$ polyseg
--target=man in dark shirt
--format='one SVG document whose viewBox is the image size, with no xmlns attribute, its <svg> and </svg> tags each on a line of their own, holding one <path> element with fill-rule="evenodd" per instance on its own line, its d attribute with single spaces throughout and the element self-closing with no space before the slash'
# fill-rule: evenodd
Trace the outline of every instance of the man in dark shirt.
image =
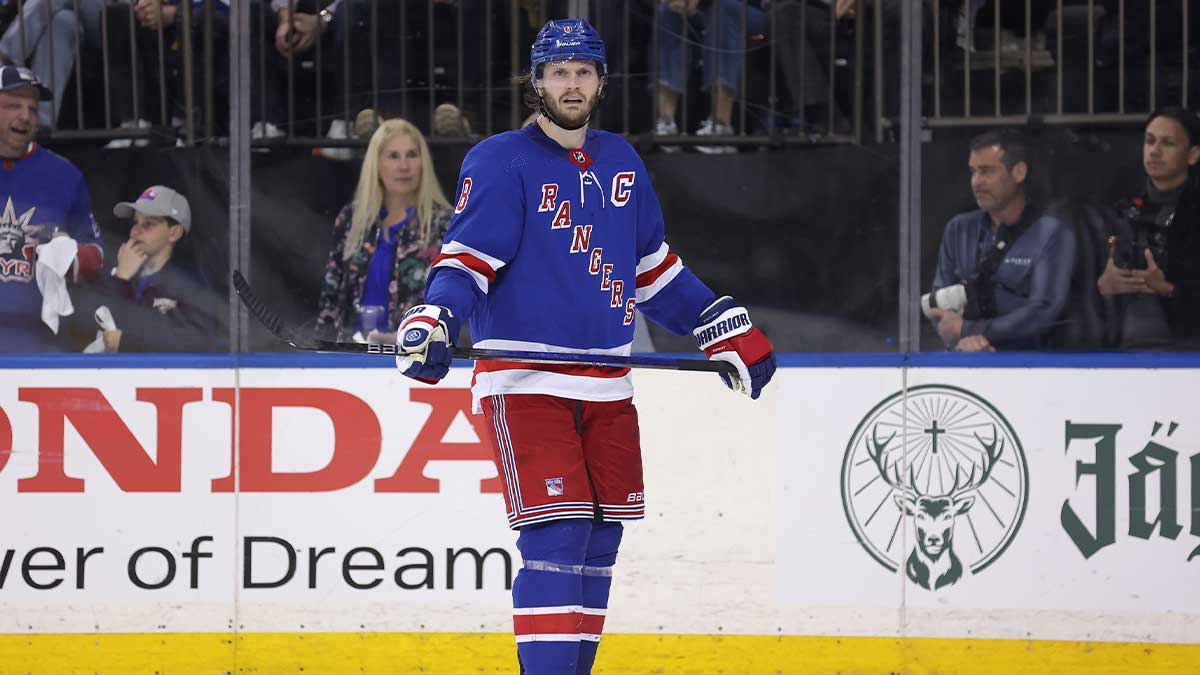
<svg viewBox="0 0 1200 675">
<path fill-rule="evenodd" d="M 1195 167 L 1200 166 L 1200 117 L 1194 111 L 1177 108 L 1164 108 L 1151 113 L 1144 130 L 1143 159 L 1146 181 L 1143 191 L 1117 204 L 1117 224 L 1111 236 L 1108 261 L 1096 284 L 1100 295 L 1117 297 L 1120 347 L 1136 349 L 1161 348 L 1200 350 L 1200 184 Z"/>
<path fill-rule="evenodd" d="M 937 322 L 938 333 L 947 346 L 962 351 L 1035 348 L 1043 344 L 1067 302 L 1074 265 L 1076 243 L 1070 228 L 1057 219 L 1042 212 L 1026 200 L 1025 183 L 1029 171 L 1024 140 L 1015 129 L 987 132 L 971 140 L 969 162 L 972 190 L 980 210 L 957 215 L 946 225 L 933 284 L 935 291 L 962 284 L 969 302 L 961 309 L 933 307 L 926 313 Z"/>
<path fill-rule="evenodd" d="M 190 208 L 185 197 L 169 187 L 155 185 L 147 189 L 133 202 L 120 202 L 112 210 L 118 218 L 132 218 L 130 237 L 119 249 L 116 265 L 104 281 L 108 305 L 118 329 L 104 332 L 105 351 L 168 352 L 210 352 L 215 350 L 219 338 L 216 329 L 214 293 L 198 275 L 182 266 L 173 255 L 175 247 L 192 228 Z"/>
</svg>

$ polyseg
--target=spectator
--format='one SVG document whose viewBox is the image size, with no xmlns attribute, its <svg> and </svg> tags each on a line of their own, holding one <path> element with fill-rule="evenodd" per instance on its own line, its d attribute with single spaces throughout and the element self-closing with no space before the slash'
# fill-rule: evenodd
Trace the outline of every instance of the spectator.
<svg viewBox="0 0 1200 675">
<path fill-rule="evenodd" d="M 706 56 L 713 50 L 713 37 L 708 31 L 715 31 L 716 52 L 714 57 L 702 58 L 704 70 L 702 88 L 709 89 L 712 97 L 713 115 L 704 120 L 696 133 L 701 136 L 727 136 L 733 134 L 732 113 L 746 49 L 746 34 L 760 34 L 766 30 L 766 15 L 756 6 L 747 7 L 746 33 L 742 32 L 742 16 L 743 0 L 663 0 L 659 13 L 658 78 L 658 109 L 655 131 L 657 135 L 674 135 L 680 133 L 675 119 L 680 97 L 686 86 L 685 73 L 691 69 L 691 64 L 685 61 L 685 43 L 691 43 L 697 48 L 691 53 Z M 734 146 L 698 146 L 701 152 L 716 154 L 735 152 Z"/>
<path fill-rule="evenodd" d="M 337 140 L 371 137 L 358 133 L 372 117 L 403 117 L 433 136 L 467 136 L 491 123 L 495 129 L 510 112 L 505 90 L 487 92 L 509 73 L 507 40 L 502 38 L 511 19 L 506 3 L 492 3 L 489 16 L 481 4 L 447 0 L 424 2 L 371 2 L 364 0 L 263 0 L 263 18 L 267 7 L 276 15 L 266 30 L 254 30 L 262 38 L 253 58 L 267 61 L 265 83 L 252 94 L 254 139 L 267 139 L 285 135 L 289 121 L 296 135 L 321 135 Z M 362 156 L 348 147 L 319 148 L 315 154 L 344 161 Z M 286 97 L 290 57 L 293 105 L 289 114 Z M 492 52 L 485 55 L 489 25 L 493 33 Z M 377 41 L 387 58 L 374 53 Z M 457 102 L 461 88 L 461 109 Z"/>
<path fill-rule="evenodd" d="M 1127 348 L 1163 347 L 1172 344 L 1176 348 L 1200 349 L 1200 201 L 1195 168 L 1200 162 L 1200 121 L 1195 112 L 1178 108 L 1165 108 L 1151 113 L 1144 131 L 1143 164 L 1147 178 L 1143 191 L 1117 204 L 1118 227 L 1111 233 L 1108 262 L 1096 283 L 1102 297 L 1117 296 L 1121 329 L 1120 346 Z"/>
<path fill-rule="evenodd" d="M 182 128 L 187 114 L 183 75 L 187 62 L 184 53 L 184 16 L 180 0 L 134 0 L 128 5 L 114 4 L 106 7 L 107 21 L 102 20 L 99 9 L 83 11 L 85 32 L 92 47 L 98 48 L 101 32 L 107 30 L 110 47 L 108 56 L 115 92 L 110 98 L 112 115 L 120 121 L 119 128 L 151 128 L 153 119 L 162 127 Z M 228 110 L 228 0 L 213 0 L 213 40 L 214 110 Z M 191 0 L 192 14 L 190 27 L 194 56 L 191 61 L 195 90 L 193 118 L 199 123 L 205 67 L 203 59 L 205 0 Z M 120 138 L 108 144 L 108 148 L 146 145 L 149 141 Z M 111 45 L 127 45 L 131 40 L 136 46 L 136 60 L 132 57 L 128 48 L 115 48 Z M 224 115 L 219 115 L 218 135 L 225 131 Z M 132 13 L 133 33 L 129 33 L 131 20 L 127 13 Z M 161 32 L 163 52 L 158 51 Z M 160 90 L 160 78 L 165 87 Z"/>
<path fill-rule="evenodd" d="M 65 351 L 69 346 L 58 330 L 58 318 L 73 312 L 62 280 L 75 283 L 95 277 L 102 263 L 102 250 L 86 184 L 80 171 L 67 160 L 33 142 L 38 130 L 38 103 L 52 98 L 52 94 L 29 69 L 7 64 L 0 67 L 0 199 L 4 200 L 0 226 L 0 322 L 4 352 L 44 352 Z M 45 256 L 61 272 L 60 264 L 74 258 L 62 276 L 34 285 L 38 258 Z M 49 250 L 38 245 L 51 244 Z M 38 293 L 43 286 L 50 290 Z"/>
<path fill-rule="evenodd" d="M 334 223 L 333 239 L 320 296 L 317 330 L 325 336 L 339 339 L 349 336 L 394 344 L 394 330 L 406 309 L 422 302 L 427 269 L 437 256 L 451 215 L 449 205 L 436 179 L 428 147 L 419 129 L 403 119 L 385 120 L 370 138 L 353 201 L 342 208 Z"/>
<path fill-rule="evenodd" d="M 53 99 L 45 102 L 38 108 L 39 124 L 45 128 L 52 128 L 57 120 L 56 101 L 60 101 L 73 70 L 77 31 L 80 21 L 74 9 L 73 0 L 24 0 L 22 17 L 16 16 L 18 0 L 6 0 L 11 19 L 0 40 L 0 52 L 17 63 L 28 66 L 44 82 L 49 82 L 53 90 Z M 79 0 L 81 12 L 86 12 L 89 5 L 96 5 L 101 0 Z"/>
<path fill-rule="evenodd" d="M 341 72 L 345 50 L 350 48 L 343 38 L 343 23 L 351 20 L 352 0 L 270 0 L 269 6 L 276 18 L 273 39 L 274 50 L 262 48 L 269 53 L 265 86 L 266 109 L 260 112 L 262 125 L 255 127 L 253 135 L 260 138 L 281 135 L 280 127 L 286 126 L 285 93 L 289 74 L 295 79 L 292 84 L 299 85 L 299 73 L 310 71 L 325 83 L 324 91 L 333 93 L 326 108 L 324 99 L 317 102 L 322 111 L 321 119 L 315 119 L 318 133 L 324 123 L 325 111 L 331 111 L 333 119 L 329 123 L 327 138 L 339 140 L 349 139 L 352 123 L 341 114 L 348 102 L 343 99 L 343 85 L 332 75 L 339 73 L 342 78 L 349 77 L 349 73 Z M 350 148 L 328 148 L 321 151 L 324 156 L 337 159 L 351 159 Z M 315 62 L 305 63 L 319 48 L 323 53 L 319 71 Z M 289 73 L 289 58 L 293 62 Z"/>
<path fill-rule="evenodd" d="M 1046 214 L 1026 200 L 1025 185 L 1029 173 L 1025 142 L 1015 130 L 985 132 L 971 141 L 969 160 L 972 192 L 980 209 L 953 217 L 947 225 L 940 248 L 927 315 L 936 321 L 938 333 L 947 346 L 963 351 L 993 351 L 997 349 L 1035 348 L 1046 344 L 1068 299 L 1076 245 L 1071 230 L 1059 220 Z"/>
<path fill-rule="evenodd" d="M 201 276 L 180 263 L 175 249 L 192 228 L 190 207 L 185 197 L 169 187 L 156 185 L 146 189 L 134 202 L 120 202 L 113 207 L 113 214 L 119 218 L 132 220 L 129 239 L 119 248 L 116 265 L 102 283 L 108 305 L 118 329 L 103 332 L 105 352 L 213 352 L 218 344 L 215 293 Z"/>
<path fill-rule="evenodd" d="M 827 123 L 830 110 L 828 64 L 831 19 L 840 20 L 854 16 L 856 0 L 822 0 L 815 2 L 804 0 L 765 0 L 764 9 L 769 11 L 773 6 L 775 11 L 777 55 L 785 80 L 796 110 L 809 128 L 818 127 L 823 123 Z M 847 126 L 844 116 L 835 108 L 835 128 L 826 130 L 830 133 Z M 800 56 L 803 51 L 804 57 L 802 66 Z"/>
</svg>

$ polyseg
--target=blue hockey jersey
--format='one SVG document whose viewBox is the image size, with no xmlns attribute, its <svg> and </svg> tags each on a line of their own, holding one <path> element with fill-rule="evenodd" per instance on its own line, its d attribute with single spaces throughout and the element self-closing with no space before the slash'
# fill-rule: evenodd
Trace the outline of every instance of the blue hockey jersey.
<svg viewBox="0 0 1200 675">
<path fill-rule="evenodd" d="M 628 355 L 632 344 L 635 309 L 676 334 L 689 333 L 715 294 L 689 271 L 665 241 L 662 211 L 642 161 L 624 138 L 607 132 L 589 129 L 583 149 L 564 149 L 535 123 L 520 130 L 503 133 L 483 141 L 469 152 L 460 171 L 454 218 L 427 282 L 426 303 L 447 306 L 457 317 L 469 319 L 475 346 L 482 348 L 616 355 Z M 524 364 L 478 361 L 472 389 L 476 405 L 482 397 L 507 393 L 540 393 L 581 400 L 619 400 L 633 395 L 628 368 Z"/>
<path fill-rule="evenodd" d="M 71 280 L 95 274 L 101 266 L 102 250 L 88 191 L 82 173 L 66 159 L 33 143 L 28 153 L 19 159 L 0 160 L 0 299 L 0 352 L 54 352 L 63 349 L 62 341 L 40 320 L 42 297 L 35 280 L 36 246 L 48 241 L 57 232 L 64 232 L 77 241 L 79 249 Z"/>
</svg>

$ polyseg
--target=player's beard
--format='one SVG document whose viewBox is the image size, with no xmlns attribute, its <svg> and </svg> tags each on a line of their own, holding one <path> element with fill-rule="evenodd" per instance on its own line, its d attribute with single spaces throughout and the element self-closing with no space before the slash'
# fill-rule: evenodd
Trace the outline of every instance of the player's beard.
<svg viewBox="0 0 1200 675">
<path fill-rule="evenodd" d="M 598 105 L 600 90 L 598 89 L 596 94 L 589 98 L 585 98 L 585 107 L 578 113 L 569 113 L 564 111 L 558 102 L 549 100 L 543 95 L 542 98 L 543 112 L 551 122 L 568 131 L 573 131 L 581 128 L 587 124 Z"/>
</svg>

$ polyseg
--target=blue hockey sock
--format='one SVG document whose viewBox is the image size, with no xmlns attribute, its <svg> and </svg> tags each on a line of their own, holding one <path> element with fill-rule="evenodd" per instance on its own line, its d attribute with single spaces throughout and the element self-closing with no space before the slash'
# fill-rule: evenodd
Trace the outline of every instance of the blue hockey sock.
<svg viewBox="0 0 1200 675">
<path fill-rule="evenodd" d="M 612 578 L 612 571 L 623 532 L 622 523 L 593 523 L 582 574 L 582 599 L 584 618 L 579 647 L 579 659 L 576 675 L 590 675 L 596 656 L 606 614 Z"/>
<path fill-rule="evenodd" d="M 521 527 L 517 544 L 524 562 L 513 583 L 514 627 L 521 664 L 526 675 L 576 675 L 579 655 L 583 597 L 582 574 L 592 522 L 581 519 L 571 519 Z"/>
</svg>

